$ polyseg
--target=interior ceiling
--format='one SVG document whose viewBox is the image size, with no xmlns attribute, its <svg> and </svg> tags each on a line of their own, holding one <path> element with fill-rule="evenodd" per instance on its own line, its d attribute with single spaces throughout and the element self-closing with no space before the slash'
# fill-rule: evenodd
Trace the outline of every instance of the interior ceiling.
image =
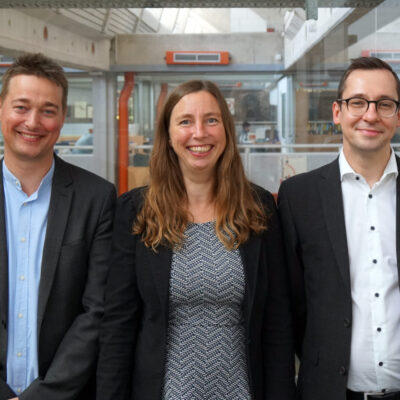
<svg viewBox="0 0 400 400">
<path fill-rule="evenodd" d="M 112 39 L 115 35 L 126 34 L 155 33 L 159 34 L 172 33 L 228 33 L 237 31 L 237 25 L 232 26 L 231 9 L 248 9 L 247 14 L 255 14 L 266 22 L 266 26 L 288 36 L 295 35 L 307 19 L 318 19 L 318 8 L 327 7 L 335 8 L 346 7 L 355 9 L 352 14 L 359 16 L 378 6 L 383 0 L 225 0 L 0 0 L 0 8 L 12 8 L 48 23 L 76 33 L 84 37 L 99 40 L 106 38 Z M 244 31 L 247 18 L 241 21 L 240 31 Z M 249 21 L 251 33 L 253 17 Z"/>
<path fill-rule="evenodd" d="M 297 19 L 300 25 L 307 19 L 318 19 L 318 7 L 342 7 L 370 9 L 375 7 L 385 0 L 231 0 L 0 0 L 0 8 L 17 8 L 21 11 L 34 17 L 69 30 L 70 29 L 86 37 L 97 39 L 104 37 L 111 38 L 119 34 L 154 33 L 232 33 L 229 14 L 231 8 L 243 8 L 250 9 L 265 21 L 268 26 L 272 26 L 277 31 L 282 32 L 286 30 L 284 16 L 288 9 L 297 10 L 305 9 L 305 14 L 298 12 Z M 243 20 L 241 26 L 247 23 Z M 291 30 L 295 29 L 292 23 Z"/>
<path fill-rule="evenodd" d="M 143 9 L 131 8 L 114 8 L 110 9 L 92 8 L 67 9 L 61 8 L 42 9 L 38 8 L 23 8 L 19 11 L 48 23 L 96 40 L 106 37 L 111 38 L 119 34 L 156 33 L 160 34 L 171 33 L 232 33 L 231 8 L 162 8 L 158 9 L 152 8 Z M 247 10 L 265 21 L 268 26 L 272 26 L 277 31 L 281 33 L 284 29 L 284 16 L 287 9 L 282 8 L 276 9 L 266 8 L 268 9 L 252 8 Z M 249 21 L 249 32 L 253 28 Z"/>
<path fill-rule="evenodd" d="M 150 8 L 164 8 L 175 7 L 190 8 L 194 7 L 201 8 L 211 8 L 242 7 L 246 8 L 250 7 L 259 8 L 283 8 L 334 7 L 348 7 L 355 8 L 359 7 L 368 8 L 375 7 L 384 0 L 245 0 L 247 1 L 239 0 L 0 0 L 0 7 L 3 8 L 123 8 L 127 7 Z"/>
</svg>

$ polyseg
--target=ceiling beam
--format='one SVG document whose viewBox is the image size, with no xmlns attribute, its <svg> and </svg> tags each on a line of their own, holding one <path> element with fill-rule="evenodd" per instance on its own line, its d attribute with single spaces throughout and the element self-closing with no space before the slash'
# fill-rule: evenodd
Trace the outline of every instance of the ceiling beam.
<svg viewBox="0 0 400 400">
<path fill-rule="evenodd" d="M 110 49 L 111 43 L 110 39 L 104 37 L 97 40 L 84 37 L 74 31 L 70 31 L 62 27 L 51 24 L 50 21 L 44 21 L 22 12 L 19 10 L 3 9 L 0 13 L 0 54 L 4 54 L 12 57 L 31 51 L 42 52 L 63 65 L 79 69 L 96 70 L 108 70 L 110 66 Z"/>
<path fill-rule="evenodd" d="M 0 0 L 0 8 L 134 8 L 180 8 L 225 8 L 229 7 L 248 8 L 307 8 L 307 3 L 321 7 L 349 7 L 354 8 L 358 7 L 369 8 L 375 7 L 384 0 L 221 0 L 223 1 L 215 0 Z"/>
</svg>

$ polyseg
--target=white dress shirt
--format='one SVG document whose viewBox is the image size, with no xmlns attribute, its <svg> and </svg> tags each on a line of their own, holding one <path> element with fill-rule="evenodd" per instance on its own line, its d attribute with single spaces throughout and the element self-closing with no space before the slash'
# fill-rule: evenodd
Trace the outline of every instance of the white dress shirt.
<svg viewBox="0 0 400 400">
<path fill-rule="evenodd" d="M 396 249 L 396 180 L 398 173 L 394 150 L 380 180 L 371 189 L 365 179 L 351 168 L 342 151 L 339 158 L 346 231 L 350 265 L 352 304 L 352 333 L 348 388 L 357 392 L 382 391 L 393 391 L 400 390 L 400 296 Z"/>
</svg>

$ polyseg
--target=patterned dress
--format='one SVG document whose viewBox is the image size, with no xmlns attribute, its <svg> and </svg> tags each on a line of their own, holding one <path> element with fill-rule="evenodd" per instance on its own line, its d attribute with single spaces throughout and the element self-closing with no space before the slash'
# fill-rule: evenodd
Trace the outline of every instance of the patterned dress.
<svg viewBox="0 0 400 400">
<path fill-rule="evenodd" d="M 214 222 L 199 224 L 189 224 L 186 233 L 186 242 L 180 250 L 173 253 L 170 281 L 169 316 L 166 367 L 163 392 L 163 400 L 250 400 L 247 366 L 245 351 L 245 339 L 242 310 L 245 286 L 245 279 L 241 258 L 238 250 L 228 251 L 215 235 Z"/>
</svg>

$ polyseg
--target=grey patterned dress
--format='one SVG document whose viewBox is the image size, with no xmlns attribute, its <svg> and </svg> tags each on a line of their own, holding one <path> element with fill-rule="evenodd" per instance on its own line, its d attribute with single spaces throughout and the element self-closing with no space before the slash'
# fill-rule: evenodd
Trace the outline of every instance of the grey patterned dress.
<svg viewBox="0 0 400 400">
<path fill-rule="evenodd" d="M 173 253 L 170 281 L 169 316 L 166 368 L 163 392 L 163 400 L 250 400 L 246 358 L 245 353 L 244 329 L 242 311 L 245 283 L 242 261 L 238 250 L 228 251 L 216 237 L 213 222 L 199 224 L 189 224 L 186 233 L 187 240 L 181 249 Z"/>
</svg>

